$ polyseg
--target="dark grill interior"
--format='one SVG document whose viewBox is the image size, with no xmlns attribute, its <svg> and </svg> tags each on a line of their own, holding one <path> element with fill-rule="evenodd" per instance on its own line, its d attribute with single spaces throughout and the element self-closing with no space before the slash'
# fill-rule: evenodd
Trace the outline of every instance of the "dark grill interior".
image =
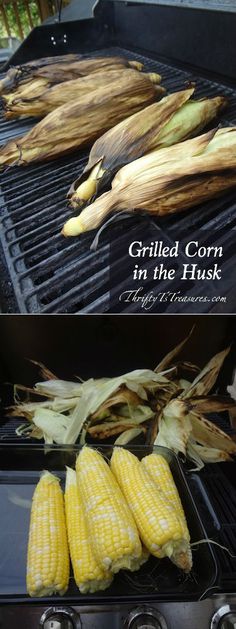
<svg viewBox="0 0 236 629">
<path fill-rule="evenodd" d="M 81 152 L 49 163 L 19 168 L 9 168 L 1 177 L 2 228 L 1 233 L 2 254 L 1 270 L 4 310 L 8 312 L 16 310 L 27 313 L 34 312 L 53 313 L 51 312 L 86 313 L 112 311 L 116 301 L 116 296 L 122 292 L 122 286 L 116 285 L 111 301 L 108 289 L 109 267 L 109 244 L 116 241 L 125 242 L 127 224 L 133 237 L 138 223 L 146 219 L 130 217 L 124 221 L 114 223 L 103 232 L 96 252 L 90 250 L 94 232 L 82 236 L 77 239 L 67 240 L 60 235 L 60 229 L 71 212 L 67 207 L 65 197 L 71 183 L 86 163 L 88 152 Z M 197 87 L 196 96 L 224 94 L 230 98 L 230 104 L 220 122 L 227 126 L 236 124 L 236 89 L 172 66 L 146 57 L 142 55 L 116 47 L 103 50 L 99 50 L 99 54 L 115 54 L 142 61 L 145 65 L 145 69 L 162 73 L 164 86 L 171 91 L 181 89 L 191 81 L 196 81 Z M 213 230 L 220 230 L 228 225 L 235 226 L 235 193 L 231 192 L 220 199 L 182 214 L 163 220 L 155 218 L 155 223 L 160 227 L 159 238 L 168 231 L 170 240 L 174 241 L 176 228 L 191 230 L 191 237 L 200 228 L 204 227 L 210 234 Z M 32 120 L 6 122 L 1 118 L 0 125 L 1 142 L 20 135 L 31 128 Z M 214 235 L 214 245 L 226 245 L 225 269 L 229 272 L 232 267 L 232 244 L 227 246 L 227 234 L 223 237 L 215 231 Z M 123 310 L 128 312 L 136 308 L 135 304 L 123 305 Z M 174 306 L 167 303 L 161 310 L 171 312 Z M 209 311 L 209 304 L 203 304 L 201 310 Z M 178 289 L 177 280 L 172 285 L 173 290 Z M 122 265 L 122 259 L 118 259 L 118 266 Z M 187 312 L 187 305 L 183 304 L 183 310 Z M 189 294 L 194 290 L 190 287 Z"/>
</svg>

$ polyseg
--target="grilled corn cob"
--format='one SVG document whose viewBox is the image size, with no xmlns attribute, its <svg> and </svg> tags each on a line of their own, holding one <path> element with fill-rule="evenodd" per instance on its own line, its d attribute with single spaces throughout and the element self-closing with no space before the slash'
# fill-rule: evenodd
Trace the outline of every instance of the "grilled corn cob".
<svg viewBox="0 0 236 629">
<path fill-rule="evenodd" d="M 81 451 L 77 459 L 76 465 L 77 479 L 81 495 L 93 553 L 97 561 L 103 568 L 115 573 L 123 568 L 132 570 L 136 570 L 142 561 L 142 548 L 137 529 L 132 515 L 116 481 L 103 457 L 96 451 L 86 446 Z"/>
<path fill-rule="evenodd" d="M 131 69 L 120 72 L 118 80 L 111 85 L 103 86 L 90 94 L 76 99 L 72 104 L 60 106 L 50 113 L 22 138 L 10 141 L 7 145 L 0 150 L 0 167 L 11 163 L 24 164 L 51 159 L 58 155 L 64 155 L 80 147 L 89 145 L 103 132 L 125 118 L 128 113 L 137 111 L 156 99 L 155 85 L 143 74 Z"/>
<path fill-rule="evenodd" d="M 127 450 L 120 448 L 115 448 L 112 455 L 111 462 L 111 468 L 117 480 L 133 514 L 141 539 L 151 554 L 159 558 L 167 556 L 179 567 L 188 573 L 192 567 L 189 539 L 186 539 L 183 523 L 179 516 L 168 501 L 165 495 L 153 481 L 145 469 L 136 457 Z"/>
<path fill-rule="evenodd" d="M 19 66 L 10 69 L 0 83 L 0 94 L 7 93 L 13 90 L 21 84 L 30 85 L 31 80 L 40 78 L 44 78 L 47 82 L 50 85 L 90 74 L 94 72 L 98 72 L 104 69 L 106 70 L 130 67 L 134 68 L 140 71 L 143 66 L 140 62 L 133 61 L 129 61 L 121 57 L 110 57 L 82 58 L 81 55 L 66 55 L 61 57 L 47 58 Z"/>
<path fill-rule="evenodd" d="M 141 462 L 152 479 L 165 495 L 177 513 L 182 522 L 184 531 L 185 539 L 190 541 L 190 537 L 186 519 L 178 491 L 176 486 L 168 463 L 164 457 L 155 453 L 149 455 L 144 457 Z"/>
<path fill-rule="evenodd" d="M 183 142 L 174 146 L 156 151 L 125 166 L 118 172 L 113 181 L 111 191 L 104 194 L 82 211 L 79 217 L 69 219 L 62 230 L 64 236 L 74 236 L 86 231 L 96 228 L 111 211 L 132 210 L 145 210 L 151 214 L 162 216 L 167 214 L 181 211 L 218 196 L 236 185 L 236 126 L 212 131 L 194 139 Z"/>
<path fill-rule="evenodd" d="M 58 478 L 48 472 L 44 472 L 34 491 L 30 522 L 27 563 L 27 590 L 30 596 L 37 597 L 48 596 L 54 594 L 58 594 L 62 595 L 67 591 L 69 580 L 69 559 L 64 508 L 63 497 Z"/>
<path fill-rule="evenodd" d="M 90 152 L 89 160 L 81 176 L 72 184 L 68 194 L 72 207 L 81 207 L 94 195 L 101 190 L 103 185 L 110 183 L 115 173 L 124 165 L 154 150 L 175 144 L 197 134 L 223 109 L 227 102 L 224 97 L 204 98 L 198 101 L 189 100 L 194 92 L 194 87 L 186 90 L 174 93 L 162 99 L 160 103 L 155 103 L 143 110 L 131 116 L 108 131 L 96 141 Z"/>
<path fill-rule="evenodd" d="M 5 106 L 5 117 L 8 119 L 23 115 L 43 117 L 59 106 L 70 102 L 107 85 L 111 85 L 115 81 L 120 81 L 121 73 L 128 71 L 119 68 L 118 70 L 114 70 L 99 72 L 55 85 L 39 94 L 35 84 L 35 95 L 28 98 L 23 95 L 23 97 L 9 95 L 3 96 L 3 102 Z M 165 91 L 163 87 L 156 86 L 156 99 L 159 93 L 160 97 Z M 151 82 L 155 84 L 155 73 L 150 74 L 145 74 L 145 77 L 150 78 Z"/>
<path fill-rule="evenodd" d="M 81 593 L 92 593 L 97 591 L 106 589 L 112 582 L 113 575 L 101 567 L 94 558 L 89 538 L 88 530 L 86 522 L 79 488 L 77 484 L 76 473 L 73 469 L 67 468 L 66 478 L 65 499 L 66 520 L 69 546 L 75 581 Z"/>
</svg>

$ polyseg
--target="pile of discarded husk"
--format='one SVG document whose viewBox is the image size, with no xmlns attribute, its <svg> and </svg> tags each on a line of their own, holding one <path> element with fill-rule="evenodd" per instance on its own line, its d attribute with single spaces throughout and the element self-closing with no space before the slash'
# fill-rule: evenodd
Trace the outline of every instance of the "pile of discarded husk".
<svg viewBox="0 0 236 629">
<path fill-rule="evenodd" d="M 124 445 L 134 440 L 166 447 L 194 462 L 199 469 L 206 463 L 230 460 L 236 453 L 236 444 L 231 437 L 218 428 L 212 420 L 207 419 L 207 415 L 235 409 L 236 403 L 229 395 L 210 394 L 223 363 L 230 349 L 229 347 L 214 356 L 201 371 L 197 366 L 187 362 L 178 362 L 177 357 L 190 335 L 159 362 L 155 370 L 139 369 L 114 378 L 91 379 L 84 381 L 65 381 L 58 378 L 41 364 L 37 363 L 44 381 L 36 383 L 33 389 L 19 385 L 14 386 L 14 405 L 8 409 L 7 414 L 16 417 L 23 417 L 28 420 L 16 430 L 17 434 L 44 440 L 46 444 L 83 444 L 92 439 L 102 441 L 110 438 L 115 444 Z M 42 397 L 44 401 L 33 401 L 36 397 Z"/>
</svg>

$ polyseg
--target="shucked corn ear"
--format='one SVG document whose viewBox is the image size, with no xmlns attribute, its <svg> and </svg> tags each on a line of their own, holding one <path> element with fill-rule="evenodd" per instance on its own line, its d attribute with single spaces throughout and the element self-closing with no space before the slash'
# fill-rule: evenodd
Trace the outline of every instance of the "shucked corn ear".
<svg viewBox="0 0 236 629">
<path fill-rule="evenodd" d="M 5 117 L 8 119 L 23 115 L 36 116 L 45 116 L 59 106 L 71 102 L 80 97 L 85 96 L 95 90 L 111 84 L 115 81 L 119 81 L 122 73 L 127 69 L 119 68 L 113 70 L 93 73 L 82 77 L 55 85 L 46 89 L 39 95 L 35 85 L 36 94 L 27 98 L 23 92 L 23 97 L 18 95 L 9 95 L 3 96 L 3 100 L 5 107 Z M 161 95 L 165 92 L 164 87 L 156 86 L 156 96 Z M 150 78 L 151 82 L 155 83 L 155 76 L 159 79 L 159 75 L 151 74 L 145 74 L 146 78 Z"/>
<path fill-rule="evenodd" d="M 62 233 L 66 236 L 78 235 L 83 232 L 96 228 L 111 211 L 134 210 L 145 210 L 151 214 L 160 216 L 184 210 L 218 196 L 236 185 L 236 126 L 212 131 L 194 139 L 183 142 L 174 146 L 156 151 L 125 166 L 118 172 L 113 181 L 111 191 L 104 194 L 82 211 L 79 217 L 69 219 L 64 226 Z"/>
<path fill-rule="evenodd" d="M 94 195 L 101 190 L 103 185 L 110 183 L 116 172 L 124 165 L 154 150 L 175 144 L 199 133 L 226 105 L 226 98 L 218 96 L 195 101 L 190 100 L 195 88 L 190 88 L 164 97 L 160 102 L 152 104 L 143 110 L 131 116 L 108 131 L 96 141 L 90 152 L 89 160 L 82 174 L 72 185 L 68 194 L 72 207 L 80 207 Z"/>
<path fill-rule="evenodd" d="M 124 118 L 131 112 L 135 112 L 156 99 L 155 85 L 143 74 L 131 69 L 121 71 L 117 80 L 110 85 L 102 86 L 95 91 L 78 98 L 70 104 L 65 104 L 57 108 L 49 114 L 24 136 L 16 140 L 12 140 L 0 150 L 0 167 L 17 162 L 18 165 L 51 159 L 57 156 L 66 154 L 80 147 L 89 145 L 102 133 Z"/>
<path fill-rule="evenodd" d="M 108 465 L 100 454 L 86 445 L 81 451 L 76 462 L 77 481 L 80 490 L 93 553 L 97 561 L 103 568 L 115 573 L 122 569 L 136 570 L 142 561 L 142 548 L 135 522 L 123 495 Z"/>
<path fill-rule="evenodd" d="M 33 79 L 44 78 L 49 85 L 69 80 L 95 72 L 99 72 L 103 69 L 108 70 L 117 68 L 132 67 L 141 70 L 143 66 L 140 62 L 130 61 L 122 57 L 106 57 L 84 58 L 80 55 L 63 55 L 59 57 L 50 57 L 41 59 L 10 69 L 4 78 L 0 82 L 0 94 L 7 93 L 14 90 L 21 84 L 29 84 Z"/>
<path fill-rule="evenodd" d="M 127 450 L 122 448 L 116 447 L 113 452 L 111 460 L 111 468 L 117 480 L 133 514 L 141 539 L 151 554 L 159 558 L 168 557 L 179 567 L 188 573 L 192 568 L 191 551 L 189 543 L 189 537 L 186 538 L 183 522 L 179 515 L 173 507 L 167 500 L 166 496 L 152 479 L 144 467 L 137 458 Z"/>
<path fill-rule="evenodd" d="M 59 480 L 52 474 L 48 472 L 44 472 L 39 481 L 34 492 L 31 512 L 27 562 L 27 590 L 30 596 L 37 597 L 48 596 L 54 594 L 58 594 L 62 595 L 67 591 L 69 580 L 69 557 L 66 528 L 63 496 Z"/>
<path fill-rule="evenodd" d="M 146 456 L 142 459 L 141 464 L 146 470 L 152 479 L 165 495 L 178 515 L 183 525 L 184 533 L 186 541 L 190 541 L 190 536 L 185 515 L 178 491 L 176 486 L 168 463 L 163 456 L 155 453 Z"/>
<path fill-rule="evenodd" d="M 66 478 L 65 501 L 66 519 L 69 547 L 74 576 L 75 581 L 81 593 L 92 593 L 97 591 L 106 589 L 112 582 L 113 575 L 99 565 L 96 560 L 93 554 L 89 536 L 88 528 L 86 523 L 84 509 L 81 498 L 80 491 L 76 478 L 76 473 L 72 468 L 67 468 Z"/>
</svg>

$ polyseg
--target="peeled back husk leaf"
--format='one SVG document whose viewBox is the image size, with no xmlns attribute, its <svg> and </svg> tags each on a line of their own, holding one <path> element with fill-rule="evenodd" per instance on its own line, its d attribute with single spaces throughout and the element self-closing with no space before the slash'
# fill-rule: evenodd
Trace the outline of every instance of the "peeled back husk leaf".
<svg viewBox="0 0 236 629">
<path fill-rule="evenodd" d="M 109 131 L 97 140 L 91 150 L 88 163 L 83 173 L 72 185 L 68 195 L 73 207 L 82 207 L 84 202 L 95 196 L 106 185 L 111 182 L 114 175 L 123 166 L 155 150 L 175 144 L 199 133 L 226 105 L 225 97 L 206 98 L 198 101 L 190 101 L 194 87 L 168 95 L 159 102 L 148 107 L 144 110 L 130 117 Z"/>
<path fill-rule="evenodd" d="M 192 427 L 189 413 L 185 403 L 176 398 L 168 403 L 163 410 L 159 423 L 159 431 L 156 439 L 153 445 L 158 445 L 166 447 L 172 450 L 177 454 L 180 452 L 186 456 L 186 449 L 188 441 L 192 431 Z"/>
<path fill-rule="evenodd" d="M 50 57 L 41 59 L 10 69 L 0 83 L 0 94 L 6 93 L 13 90 L 22 83 L 25 85 L 38 78 L 44 78 L 50 84 L 60 83 L 66 80 L 72 80 L 80 76 L 85 76 L 89 74 L 99 72 L 103 69 L 107 71 L 111 68 L 116 68 L 133 67 L 140 71 L 143 66 L 140 62 L 130 61 L 122 57 L 109 57 L 83 58 L 82 55 L 63 55 L 59 57 Z"/>
<path fill-rule="evenodd" d="M 209 132 L 192 140 L 188 140 L 172 147 L 156 151 L 129 164 L 120 170 L 114 178 L 111 191 L 104 194 L 81 212 L 80 216 L 70 219 L 64 226 L 62 233 L 66 236 L 76 235 L 99 226 L 104 219 L 113 211 L 125 211 L 145 210 L 152 215 L 163 215 L 184 210 L 211 199 L 236 186 L 236 127 L 232 127 Z"/>
<path fill-rule="evenodd" d="M 205 417 L 198 415 L 194 413 L 191 413 L 192 436 L 199 444 L 205 446 L 220 449 L 229 454 L 236 454 L 236 444 L 229 435 L 225 433 L 212 422 L 208 421 Z"/>
<path fill-rule="evenodd" d="M 75 100 L 69 104 L 65 104 L 57 108 L 49 114 L 24 136 L 16 140 L 12 140 L 0 150 L 0 166 L 5 167 L 9 164 L 23 165 L 44 160 L 49 160 L 55 157 L 64 155 L 74 150 L 91 144 L 98 136 L 131 113 L 138 111 L 155 100 L 155 87 L 147 77 L 133 69 L 120 71 L 119 79 L 109 85 L 103 86 L 92 92 Z"/>
<path fill-rule="evenodd" d="M 181 396 L 182 399 L 186 399 L 192 397 L 205 395 L 211 390 L 215 383 L 223 363 L 230 350 L 230 346 L 218 353 L 212 358 L 210 360 L 200 373 L 196 377 L 191 385 L 188 390 L 184 392 Z"/>
<path fill-rule="evenodd" d="M 195 326 L 193 326 L 189 333 L 184 339 L 184 340 L 179 343 L 176 347 L 165 355 L 163 359 L 159 362 L 154 371 L 158 373 L 158 372 L 162 371 L 167 368 L 173 364 L 173 359 L 177 358 L 176 357 L 181 351 L 188 341 L 192 334 Z"/>
<path fill-rule="evenodd" d="M 120 421 L 114 422 L 107 422 L 94 426 L 90 426 L 87 431 L 91 436 L 97 439 L 106 439 L 113 436 L 117 434 L 123 433 L 127 429 L 132 429 L 136 428 L 136 424 L 131 421 L 127 419 L 121 419 Z M 142 432 L 146 432 L 146 428 L 142 426 Z"/>
<path fill-rule="evenodd" d="M 17 94 L 9 101 L 9 97 L 3 98 L 3 103 L 5 103 L 5 118 L 8 119 L 14 118 L 22 115 L 43 117 L 61 105 L 71 102 L 94 91 L 107 85 L 111 85 L 115 81 L 120 80 L 121 74 L 125 70 L 119 68 L 114 70 L 99 72 L 72 80 L 65 81 L 62 83 L 50 86 L 40 94 L 36 93 L 33 97 L 21 97 Z M 151 77 L 147 73 L 141 76 Z"/>
<path fill-rule="evenodd" d="M 131 441 L 132 441 L 141 434 L 143 433 L 143 428 L 132 428 L 127 430 L 126 430 L 115 440 L 114 445 L 121 446 L 126 445 Z"/>
<path fill-rule="evenodd" d="M 193 460 L 194 460 L 194 456 L 199 470 L 204 466 L 204 463 L 214 463 L 228 461 L 233 461 L 232 457 L 226 452 L 217 448 L 201 446 L 201 445 L 194 443 L 188 444 L 187 452 L 187 456 Z"/>
</svg>

